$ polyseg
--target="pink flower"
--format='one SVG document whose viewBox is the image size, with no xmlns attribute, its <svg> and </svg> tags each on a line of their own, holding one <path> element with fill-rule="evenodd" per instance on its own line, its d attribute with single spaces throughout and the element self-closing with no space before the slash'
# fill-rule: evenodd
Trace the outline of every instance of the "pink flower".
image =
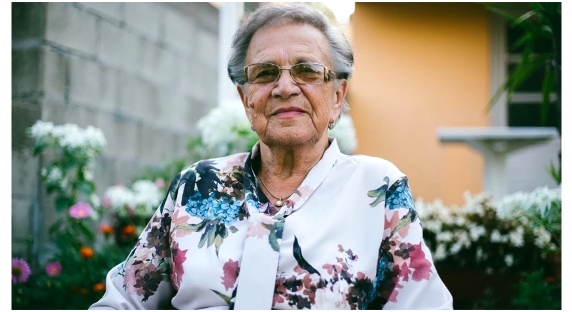
<svg viewBox="0 0 572 312">
<path fill-rule="evenodd" d="M 159 179 L 156 179 L 154 183 L 156 187 L 160 188 L 164 188 L 165 186 L 165 180 L 161 178 L 157 178 Z"/>
<path fill-rule="evenodd" d="M 60 275 L 61 271 L 62 268 L 60 263 L 56 262 L 51 262 L 47 264 L 45 269 L 47 274 L 52 277 L 56 277 Z"/>
<path fill-rule="evenodd" d="M 26 282 L 31 273 L 28 263 L 24 260 L 20 258 L 13 258 L 12 261 L 12 282 L 15 283 L 22 283 Z"/>
<path fill-rule="evenodd" d="M 90 216 L 92 212 L 92 207 L 88 204 L 83 202 L 79 202 L 69 208 L 69 215 L 74 218 L 77 219 L 84 219 Z"/>
<path fill-rule="evenodd" d="M 111 198 L 107 197 L 105 197 L 104 200 L 103 204 L 104 208 L 110 208 L 112 206 L 112 202 Z"/>
</svg>

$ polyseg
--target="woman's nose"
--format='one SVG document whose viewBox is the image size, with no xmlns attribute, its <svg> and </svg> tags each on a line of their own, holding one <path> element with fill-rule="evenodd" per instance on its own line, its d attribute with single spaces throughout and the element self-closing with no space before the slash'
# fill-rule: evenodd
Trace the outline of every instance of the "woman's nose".
<svg viewBox="0 0 572 312">
<path fill-rule="evenodd" d="M 279 78 L 276 83 L 276 85 L 272 92 L 272 95 L 277 97 L 288 98 L 293 95 L 299 94 L 301 91 L 297 83 L 293 79 L 290 73 L 290 69 L 281 69 L 281 74 Z"/>
</svg>

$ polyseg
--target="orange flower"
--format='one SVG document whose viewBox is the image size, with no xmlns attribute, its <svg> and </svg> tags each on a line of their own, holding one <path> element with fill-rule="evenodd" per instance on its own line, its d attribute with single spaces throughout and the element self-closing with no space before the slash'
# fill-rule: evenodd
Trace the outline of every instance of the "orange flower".
<svg viewBox="0 0 572 312">
<path fill-rule="evenodd" d="M 105 290 L 105 285 L 102 283 L 96 283 L 93 287 L 94 292 L 101 292 Z"/>
<path fill-rule="evenodd" d="M 113 233 L 113 228 L 109 225 L 105 224 L 101 224 L 99 228 L 99 231 L 104 234 L 108 235 L 112 233 Z"/>
<path fill-rule="evenodd" d="M 126 225 L 122 230 L 122 234 L 127 236 L 131 236 L 136 234 L 137 230 L 134 225 Z"/>
<path fill-rule="evenodd" d="M 83 288 L 81 288 L 80 291 L 82 295 L 87 295 L 88 292 L 87 289 Z"/>
<path fill-rule="evenodd" d="M 80 253 L 81 257 L 87 260 L 92 258 L 94 256 L 94 252 L 91 248 L 84 246 L 82 248 L 81 246 Z"/>
</svg>

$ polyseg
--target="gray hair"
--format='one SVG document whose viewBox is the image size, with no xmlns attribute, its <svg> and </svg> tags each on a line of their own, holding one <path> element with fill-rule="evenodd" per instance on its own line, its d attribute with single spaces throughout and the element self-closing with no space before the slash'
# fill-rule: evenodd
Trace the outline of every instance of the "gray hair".
<svg viewBox="0 0 572 312">
<path fill-rule="evenodd" d="M 326 38 L 330 46 L 330 58 L 334 67 L 333 70 L 336 74 L 336 78 L 335 82 L 337 87 L 339 79 L 348 79 L 353 73 L 353 65 L 354 61 L 353 50 L 346 37 L 340 30 L 332 25 L 324 14 L 318 10 L 306 5 L 298 3 L 289 3 L 291 4 L 268 5 L 264 5 L 251 14 L 248 19 L 244 22 L 234 35 L 230 51 L 227 69 L 229 77 L 235 85 L 244 85 L 245 82 L 243 69 L 246 65 L 246 55 L 251 39 L 258 30 L 289 21 L 293 23 L 307 24 L 316 28 L 322 32 Z M 349 106 L 344 97 L 343 108 L 344 113 L 349 110 Z"/>
</svg>

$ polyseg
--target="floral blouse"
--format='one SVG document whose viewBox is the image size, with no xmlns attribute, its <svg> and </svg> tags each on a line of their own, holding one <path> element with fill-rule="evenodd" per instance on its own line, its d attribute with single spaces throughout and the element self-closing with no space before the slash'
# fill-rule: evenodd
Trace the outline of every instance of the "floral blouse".
<svg viewBox="0 0 572 312">
<path fill-rule="evenodd" d="M 252 168 L 261 161 L 257 144 L 251 152 L 197 162 L 179 174 L 170 185 L 168 193 L 125 261 L 111 270 L 106 277 L 106 293 L 90 309 L 158 309 L 168 307 L 185 309 L 452 309 L 452 297 L 435 270 L 430 253 L 423 241 L 421 224 L 409 189 L 407 177 L 387 160 L 360 155 L 350 156 L 341 153 L 335 139 L 330 139 L 330 146 L 296 191 L 280 209 L 274 206 L 260 190 Z"/>
</svg>

